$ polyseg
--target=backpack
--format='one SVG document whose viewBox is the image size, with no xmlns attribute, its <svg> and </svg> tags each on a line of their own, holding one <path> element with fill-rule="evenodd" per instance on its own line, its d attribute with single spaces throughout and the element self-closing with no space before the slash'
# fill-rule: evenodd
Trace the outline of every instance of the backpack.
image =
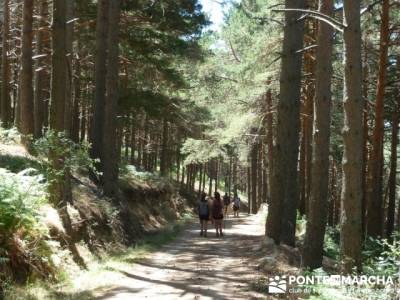
<svg viewBox="0 0 400 300">
<path fill-rule="evenodd" d="M 199 204 L 199 215 L 204 216 L 208 216 L 209 212 L 209 209 L 207 201 L 201 201 Z"/>
<path fill-rule="evenodd" d="M 225 196 L 223 197 L 224 203 L 225 205 L 229 205 L 230 203 L 230 197 L 229 196 Z"/>
</svg>

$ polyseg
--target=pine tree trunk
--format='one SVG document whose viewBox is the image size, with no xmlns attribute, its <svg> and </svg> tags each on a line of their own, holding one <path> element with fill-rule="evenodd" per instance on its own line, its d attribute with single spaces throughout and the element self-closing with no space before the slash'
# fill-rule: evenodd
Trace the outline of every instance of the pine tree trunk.
<svg viewBox="0 0 400 300">
<path fill-rule="evenodd" d="M 390 239 L 394 229 L 395 210 L 396 192 L 397 163 L 397 151 L 398 143 L 399 121 L 400 100 L 400 96 L 397 96 L 398 100 L 397 107 L 395 107 L 392 116 L 392 131 L 391 150 L 390 171 L 388 184 L 389 192 L 388 209 L 387 214 L 386 233 L 386 237 Z"/>
<path fill-rule="evenodd" d="M 129 162 L 131 165 L 135 165 L 135 158 L 136 146 L 135 148 L 136 132 L 135 120 L 132 112 L 131 117 L 131 121 L 130 136 L 131 134 L 130 143 L 130 157 Z"/>
<path fill-rule="evenodd" d="M 268 158 L 268 180 L 267 178 L 268 184 L 268 188 L 269 194 L 267 195 L 268 203 L 269 203 L 271 197 L 270 193 L 272 184 L 274 155 L 273 152 L 273 123 L 272 102 L 272 96 L 271 89 L 268 89 L 266 97 L 266 102 L 267 108 L 266 106 L 267 114 L 267 135 L 266 140 L 267 138 Z"/>
<path fill-rule="evenodd" d="M 82 76 L 81 72 L 80 49 L 80 37 L 77 41 L 77 46 L 78 58 L 76 58 L 74 63 L 75 67 L 74 73 L 75 75 L 73 79 L 74 98 L 73 99 L 72 119 L 71 130 L 71 139 L 78 144 L 79 140 L 79 131 L 80 108 L 82 104 L 81 81 L 81 76 Z M 82 114 L 83 116 L 83 111 Z"/>
<path fill-rule="evenodd" d="M 212 195 L 212 176 L 211 163 L 210 160 L 208 164 L 209 178 L 209 183 L 208 196 L 211 197 Z"/>
<path fill-rule="evenodd" d="M 232 177 L 233 187 L 233 193 L 236 194 L 237 194 L 238 190 L 237 175 L 237 158 L 235 155 L 233 163 L 233 173 Z"/>
<path fill-rule="evenodd" d="M 258 164 L 258 143 L 256 143 L 252 145 L 251 154 L 251 192 L 252 190 L 251 197 L 250 201 L 251 199 L 250 205 L 252 214 L 256 214 L 258 209 L 257 200 L 257 192 L 258 174 L 257 170 Z"/>
<path fill-rule="evenodd" d="M 57 134 L 64 131 L 65 105 L 66 93 L 65 84 L 67 75 L 66 64 L 66 0 L 53 0 L 53 7 L 52 42 L 52 49 L 51 98 L 50 128 Z M 52 163 L 52 167 L 63 175 L 58 175 L 55 179 L 51 181 L 49 188 L 51 201 L 55 206 L 59 208 L 59 213 L 68 236 L 67 241 L 70 250 L 73 255 L 74 261 L 83 267 L 87 267 L 80 256 L 71 238 L 73 232 L 72 223 L 68 213 L 67 204 L 72 201 L 71 185 L 69 172 L 64 170 L 64 157 L 60 157 L 58 153 L 51 151 L 50 155 L 50 159 Z M 56 140 L 56 147 L 62 147 L 61 141 L 58 137 Z"/>
<path fill-rule="evenodd" d="M 65 101 L 64 129 L 69 139 L 71 136 L 72 123 L 73 111 L 72 85 L 73 75 L 72 65 L 73 53 L 73 44 L 74 22 L 70 20 L 72 20 L 74 16 L 74 0 L 66 0 L 66 17 L 67 21 L 66 32 L 66 65 L 67 75 L 65 85 L 65 90 L 66 94 Z"/>
<path fill-rule="evenodd" d="M 3 33 L 2 62 L 1 67 L 2 71 L 1 104 L 1 119 L 3 127 L 8 128 L 12 126 L 12 113 L 11 108 L 10 85 L 10 77 L 11 73 L 10 66 L 10 62 L 8 57 L 8 53 L 10 49 L 10 0 L 4 0 L 3 9 Z"/>
<path fill-rule="evenodd" d="M 22 41 L 21 69 L 20 76 L 20 99 L 19 97 L 21 108 L 21 123 L 20 127 L 23 138 L 22 140 L 25 146 L 29 146 L 29 139 L 28 135 L 34 135 L 34 118 L 33 111 L 34 113 L 33 90 L 33 59 L 32 61 L 33 53 L 33 18 L 34 0 L 24 0 L 23 5 L 23 18 Z"/>
<path fill-rule="evenodd" d="M 219 186 L 219 163 L 218 159 L 215 159 L 215 183 L 214 192 L 218 192 Z"/>
<path fill-rule="evenodd" d="M 231 195 L 232 187 L 232 166 L 233 164 L 232 159 L 232 155 L 229 160 L 229 164 L 228 181 L 228 191 L 227 191 L 229 196 Z"/>
<path fill-rule="evenodd" d="M 163 123 L 162 142 L 161 152 L 160 163 L 160 172 L 161 176 L 166 176 L 167 174 L 167 158 L 168 134 L 168 123 L 166 118 L 164 118 Z"/>
<path fill-rule="evenodd" d="M 87 127 L 88 127 L 88 102 L 88 97 L 82 97 L 81 107 L 81 111 L 80 130 L 80 136 L 79 141 L 82 142 L 85 140 L 86 132 L 89 131 Z M 87 95 L 87 93 L 84 94 Z"/>
<path fill-rule="evenodd" d="M 66 47 L 66 0 L 54 0 L 53 7 L 52 41 L 52 67 L 51 90 L 50 126 L 50 128 L 57 132 L 64 132 L 65 101 L 66 97 L 65 83 L 67 78 Z"/>
<path fill-rule="evenodd" d="M 112 0 L 109 5 L 109 26 L 107 47 L 108 49 L 107 65 L 106 88 L 106 95 L 104 109 L 104 132 L 102 149 L 103 147 L 103 163 L 104 171 L 103 175 L 104 189 L 105 194 L 109 196 L 115 196 L 118 188 L 118 155 L 116 145 L 117 120 L 118 96 L 119 48 L 119 31 L 120 9 L 120 0 Z"/>
<path fill-rule="evenodd" d="M 264 150 L 261 142 L 260 141 L 258 145 L 258 148 L 257 169 L 257 212 L 260 207 L 262 202 L 263 202 L 263 155 L 263 150 Z"/>
<path fill-rule="evenodd" d="M 305 136 L 304 135 L 305 141 L 305 163 L 304 161 L 305 168 L 304 172 L 305 178 L 305 187 L 304 212 L 307 216 L 308 214 L 310 203 L 310 197 L 311 181 L 312 177 L 311 174 L 312 158 L 313 126 L 313 100 L 315 92 L 314 83 L 314 78 L 307 78 L 305 85 L 306 85 L 305 96 L 305 126 L 304 130 Z M 311 58 L 307 54 L 307 67 L 305 71 L 309 74 L 314 74 L 315 72 L 314 63 Z M 310 29 L 312 35 L 314 30 Z"/>
<path fill-rule="evenodd" d="M 206 165 L 204 162 L 203 167 L 204 170 L 203 175 L 203 181 L 202 188 L 201 188 L 203 193 L 205 192 L 206 178 Z"/>
<path fill-rule="evenodd" d="M 99 0 L 97 6 L 96 37 L 95 71 L 95 87 L 93 107 L 93 117 L 91 127 L 90 139 L 91 143 L 91 157 L 94 159 L 98 159 L 102 160 L 103 134 L 105 119 L 104 120 L 105 109 L 106 87 L 106 79 L 107 69 L 106 65 L 107 57 L 107 42 L 109 22 L 109 0 Z M 96 166 L 100 171 L 102 168 L 102 161 Z"/>
<path fill-rule="evenodd" d="M 306 157 L 306 139 L 305 122 L 305 118 L 302 118 L 301 123 L 301 133 L 299 163 L 299 192 L 300 190 L 298 209 L 301 216 L 304 216 L 306 212 Z M 302 114 L 305 114 L 304 105 L 302 105 Z"/>
<path fill-rule="evenodd" d="M 329 192 L 328 190 L 329 198 L 328 218 L 328 225 L 332 227 L 334 226 L 334 205 L 335 203 L 334 192 L 336 180 L 334 172 L 333 164 L 333 160 L 331 161 L 330 162 L 330 166 L 329 185 Z"/>
<path fill-rule="evenodd" d="M 382 5 L 382 12 L 380 38 L 379 72 L 378 77 L 375 110 L 375 118 L 372 142 L 372 149 L 369 162 L 369 179 L 367 195 L 367 222 L 366 226 L 367 234 L 373 237 L 382 236 L 383 225 L 382 216 L 383 205 L 382 192 L 383 182 L 382 178 L 383 162 L 382 158 L 384 153 L 382 152 L 383 146 L 384 124 L 383 116 L 386 78 L 387 72 L 388 49 L 389 43 L 389 0 L 383 0 Z"/>
<path fill-rule="evenodd" d="M 22 30 L 14 30 L 14 28 L 22 28 L 23 18 L 23 9 L 22 0 L 18 0 L 18 4 L 12 11 L 12 17 L 10 20 L 14 22 L 13 27 L 10 27 L 10 32 L 13 31 L 10 40 L 10 50 L 14 48 L 14 58 L 11 60 L 11 53 L 9 53 L 10 59 L 12 62 L 11 70 L 12 74 L 11 82 L 20 83 L 21 67 L 22 34 Z M 21 132 L 21 113 L 20 90 L 19 85 L 13 84 L 15 85 L 10 85 L 12 92 L 13 111 L 14 121 L 14 126 Z M 12 6 L 10 2 L 10 10 Z"/>
<path fill-rule="evenodd" d="M 367 55 L 368 51 L 363 51 L 365 52 L 364 57 L 363 78 L 364 76 L 363 89 L 363 93 L 365 101 L 364 103 L 363 120 L 363 124 L 364 128 L 363 137 L 364 141 L 363 148 L 363 178 L 362 185 L 363 183 L 362 190 L 362 213 L 361 211 L 362 219 L 362 231 L 363 235 L 365 234 L 366 224 L 367 195 L 368 177 L 368 156 L 369 152 L 368 145 L 369 131 L 368 118 L 369 112 L 368 93 L 369 89 L 368 88 L 369 84 L 368 59 Z"/>
<path fill-rule="evenodd" d="M 246 187 L 247 187 L 248 205 L 248 214 L 252 213 L 251 212 L 252 195 L 254 191 L 252 189 L 251 172 L 251 168 L 249 163 L 249 166 L 247 168 L 247 182 Z"/>
<path fill-rule="evenodd" d="M 39 28 L 37 35 L 37 44 L 36 55 L 40 56 L 43 55 L 45 56 L 37 59 L 35 69 L 35 78 L 34 83 L 35 87 L 34 92 L 34 137 L 37 138 L 41 137 L 43 133 L 44 120 L 46 116 L 45 110 L 46 108 L 46 103 L 48 95 L 47 91 L 48 87 L 49 78 L 47 69 L 45 65 L 48 59 L 50 45 L 48 44 L 49 38 L 47 31 L 48 12 L 48 0 L 43 0 L 40 4 L 39 13 L 40 17 Z"/>
<path fill-rule="evenodd" d="M 362 75 L 361 50 L 360 6 L 360 0 L 344 0 L 344 23 L 346 27 L 344 30 L 344 66 L 345 70 L 344 75 L 344 124 L 343 133 L 344 149 L 342 165 L 343 172 L 342 185 L 341 206 L 342 210 L 341 215 L 341 232 L 340 239 L 343 270 L 348 273 L 352 271 L 353 267 L 361 268 L 361 218 L 362 184 L 362 161 L 360 157 L 363 151 L 363 116 Z"/>
<path fill-rule="evenodd" d="M 329 170 L 329 154 L 330 132 L 331 108 L 332 55 L 333 31 L 329 25 L 320 22 L 317 43 L 318 46 L 316 56 L 316 86 L 314 106 L 314 121 L 313 148 L 311 171 L 312 184 L 307 215 L 308 219 L 307 223 L 302 255 L 304 266 L 313 269 L 322 266 L 323 250 L 323 245 L 327 218 L 328 204 Z M 328 16 L 332 16 L 334 7 L 333 0 L 320 0 L 319 5 L 319 12 Z"/>
<path fill-rule="evenodd" d="M 296 212 L 299 196 L 297 171 L 298 161 L 300 105 L 300 96 L 302 57 L 298 50 L 302 49 L 303 43 L 303 23 L 300 19 L 301 13 L 290 11 L 292 12 L 285 12 L 285 21 L 281 68 L 280 83 L 280 97 L 278 105 L 277 135 L 275 156 L 276 158 L 274 165 L 273 182 L 271 190 L 271 201 L 268 214 L 266 226 L 266 232 L 268 236 L 275 240 L 276 243 L 282 242 L 289 245 L 294 245 L 295 239 Z M 285 0 L 285 7 L 289 8 L 300 9 L 305 7 L 305 0 Z"/>
</svg>

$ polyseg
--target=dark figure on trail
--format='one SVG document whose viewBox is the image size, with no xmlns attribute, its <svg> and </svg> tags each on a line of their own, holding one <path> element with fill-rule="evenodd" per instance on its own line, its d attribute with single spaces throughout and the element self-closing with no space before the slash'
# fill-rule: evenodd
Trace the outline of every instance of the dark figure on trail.
<svg viewBox="0 0 400 300">
<path fill-rule="evenodd" d="M 231 198 L 230 197 L 226 192 L 224 196 L 223 195 L 224 209 L 224 215 L 227 216 L 228 216 L 228 209 L 231 202 Z"/>
<path fill-rule="evenodd" d="M 240 205 L 240 199 L 236 193 L 234 194 L 233 205 L 234 217 L 239 217 Z"/>
<path fill-rule="evenodd" d="M 210 212 L 209 206 L 208 202 L 206 198 L 206 194 L 204 192 L 201 194 L 201 198 L 200 201 L 198 205 L 198 211 L 201 229 L 200 236 L 204 236 L 205 238 L 207 235 L 207 228 Z"/>
<path fill-rule="evenodd" d="M 216 231 L 216 235 L 217 237 L 221 236 L 222 238 L 223 234 L 222 230 L 223 212 L 223 205 L 221 197 L 219 193 L 215 191 L 214 196 L 214 198 L 212 206 L 212 218 L 213 218 Z"/>
</svg>

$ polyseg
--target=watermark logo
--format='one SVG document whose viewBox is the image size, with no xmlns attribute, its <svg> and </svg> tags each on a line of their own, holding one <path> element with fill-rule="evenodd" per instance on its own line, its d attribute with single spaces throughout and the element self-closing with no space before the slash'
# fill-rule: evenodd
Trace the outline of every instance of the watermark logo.
<svg viewBox="0 0 400 300">
<path fill-rule="evenodd" d="M 374 286 L 393 287 L 395 284 L 395 280 L 390 276 L 367 276 L 363 275 L 357 276 L 331 275 L 297 276 L 287 275 L 289 276 L 274 276 L 269 278 L 268 287 L 268 293 L 273 294 L 296 293 L 308 293 L 315 292 L 317 286 L 320 285 L 335 287 L 343 286 L 352 287 L 369 287 Z"/>
<path fill-rule="evenodd" d="M 286 276 L 274 276 L 276 277 L 269 278 L 268 291 L 268 293 L 279 294 L 281 294 L 286 293 L 287 289 L 287 283 Z"/>
</svg>

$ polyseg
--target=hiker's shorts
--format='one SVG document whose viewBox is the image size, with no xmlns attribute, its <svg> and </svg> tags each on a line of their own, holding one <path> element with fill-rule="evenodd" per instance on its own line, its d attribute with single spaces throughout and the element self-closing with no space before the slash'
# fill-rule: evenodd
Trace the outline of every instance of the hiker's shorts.
<svg viewBox="0 0 400 300">
<path fill-rule="evenodd" d="M 209 220 L 209 216 L 207 215 L 199 215 L 199 219 L 202 221 L 208 221 Z"/>
</svg>

